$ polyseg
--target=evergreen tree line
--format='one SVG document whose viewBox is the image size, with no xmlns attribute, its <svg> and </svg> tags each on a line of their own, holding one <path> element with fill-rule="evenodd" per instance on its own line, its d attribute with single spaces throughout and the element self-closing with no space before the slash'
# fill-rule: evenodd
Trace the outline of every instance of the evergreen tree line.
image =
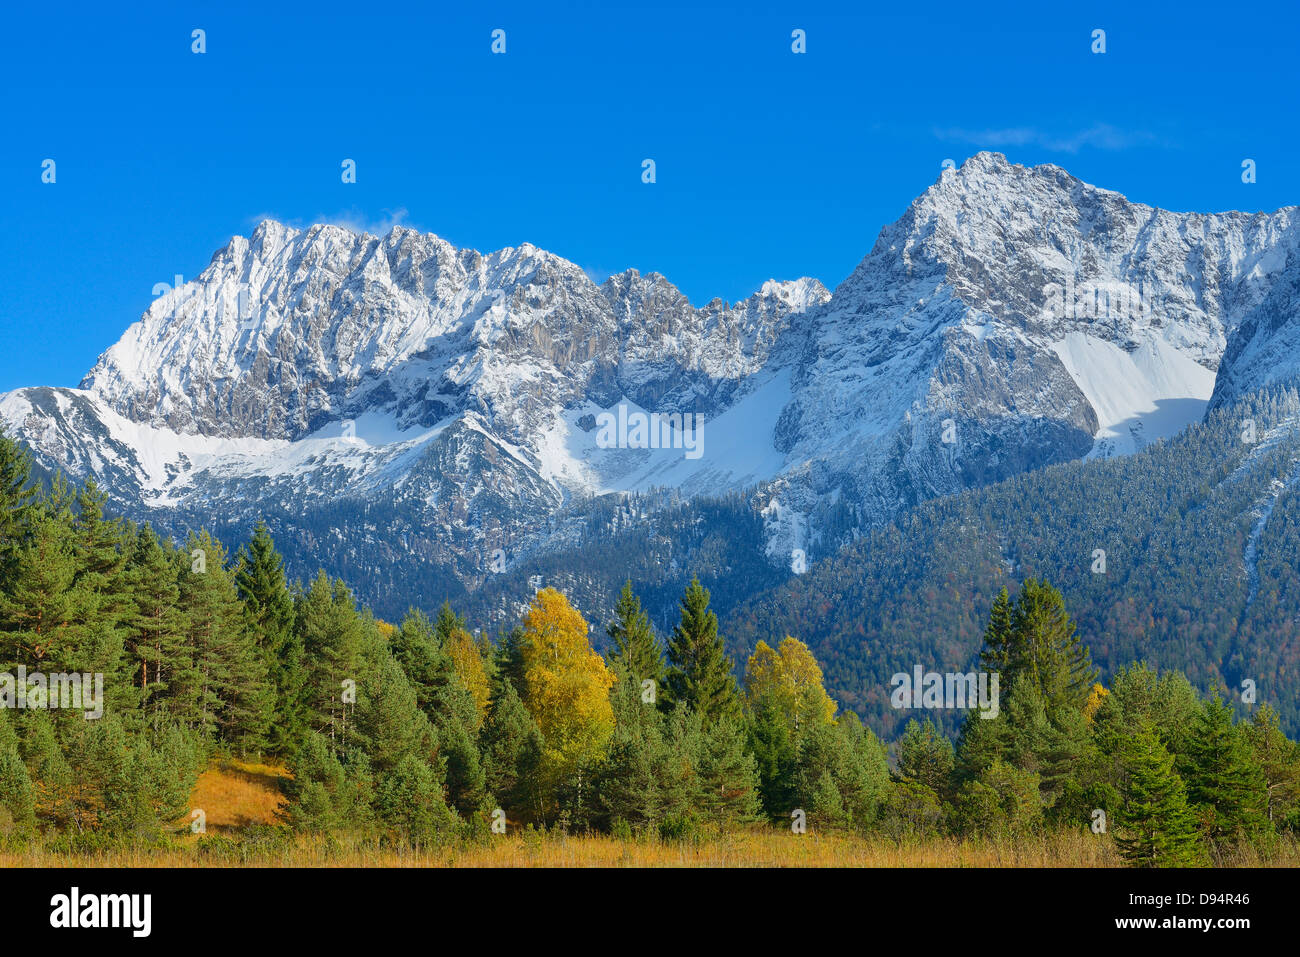
<svg viewBox="0 0 1300 957">
<path fill-rule="evenodd" d="M 302 832 L 357 832 L 418 846 L 530 827 L 678 840 L 749 825 L 886 834 L 897 839 L 946 833 L 992 839 L 1070 828 L 1112 837 L 1128 861 L 1149 867 L 1224 861 L 1244 845 L 1262 854 L 1300 826 L 1300 754 L 1265 706 L 1240 723 L 1222 700 L 1201 701 L 1185 676 L 1133 664 L 1103 688 L 1059 591 L 1033 578 L 995 598 L 985 628 L 981 666 L 1000 675 L 1003 700 L 994 719 L 969 712 L 954 745 L 935 720 L 909 721 L 892 749 L 827 694 L 820 665 L 807 645 L 788 635 L 774 648 L 759 640 L 738 679 L 705 588 L 693 579 L 680 598 L 676 623 L 662 640 L 628 581 L 606 626 L 607 654 L 595 651 L 586 619 L 552 587 L 537 591 L 518 625 L 490 641 L 446 604 L 432 617 L 413 607 L 396 626 L 373 617 L 342 582 L 321 572 L 311 583 L 291 583 L 267 527 L 260 522 L 233 556 L 204 531 L 178 546 L 148 528 L 105 517 L 103 495 L 91 482 L 78 492 L 56 477 L 48 490 L 34 489 L 25 453 L 0 438 L 0 671 L 101 672 L 106 696 L 103 718 L 89 721 L 77 710 L 0 708 L 0 837 L 84 847 L 117 840 L 156 841 L 183 827 L 197 776 L 219 754 L 268 756 L 287 765 L 285 824 Z"/>
</svg>

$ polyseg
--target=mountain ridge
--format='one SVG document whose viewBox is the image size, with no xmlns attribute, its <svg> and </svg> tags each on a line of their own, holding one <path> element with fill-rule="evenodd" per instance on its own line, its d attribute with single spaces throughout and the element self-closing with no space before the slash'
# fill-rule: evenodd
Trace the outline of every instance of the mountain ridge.
<svg viewBox="0 0 1300 957">
<path fill-rule="evenodd" d="M 1057 166 L 1023 167 L 982 152 L 939 176 L 877 240 L 833 294 L 816 279 L 766 282 L 747 299 L 694 306 L 665 276 L 628 269 L 597 284 L 577 265 L 528 243 L 483 254 L 399 225 L 381 237 L 322 224 L 299 230 L 268 220 L 216 252 L 200 277 L 162 295 L 97 361 L 77 390 L 25 389 L 0 396 L 0 412 L 46 469 L 99 477 L 121 512 L 174 528 L 210 513 L 250 521 L 265 513 L 303 516 L 327 503 L 394 504 L 406 516 L 392 531 L 470 590 L 498 572 L 497 552 L 510 567 L 580 538 L 593 500 L 667 489 L 683 500 L 739 493 L 762 518 L 764 558 L 774 570 L 796 571 L 922 502 L 1063 462 L 1133 452 L 1174 434 L 1261 378 L 1261 339 L 1290 335 L 1283 315 L 1300 274 L 1300 233 L 1293 206 L 1271 213 L 1170 213 L 1084 183 Z M 639 414 L 702 422 L 702 455 L 690 459 L 679 448 L 603 447 L 598 417 Z M 335 564 L 349 551 L 383 561 L 380 544 L 345 526 L 312 549 L 322 565 Z"/>
</svg>

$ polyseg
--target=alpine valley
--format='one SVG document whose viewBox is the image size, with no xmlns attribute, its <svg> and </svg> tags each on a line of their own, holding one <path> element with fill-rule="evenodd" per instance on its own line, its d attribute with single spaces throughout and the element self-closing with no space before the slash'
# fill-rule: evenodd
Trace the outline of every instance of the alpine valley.
<svg viewBox="0 0 1300 957">
<path fill-rule="evenodd" d="M 593 620 L 604 620 L 623 581 L 630 577 L 661 629 L 692 573 L 710 588 L 733 652 L 789 632 L 807 642 L 824 666 L 829 693 L 879 726 L 892 725 L 887 682 L 894 671 L 964 669 L 976 653 L 991 594 L 1030 573 L 1060 586 L 1102 670 L 1138 657 L 1183 670 L 1206 689 L 1254 680 L 1293 732 L 1300 720 L 1300 399 L 1300 226 L 1294 206 L 1268 214 L 1167 212 L 1084 183 L 1055 166 L 1023 167 L 986 152 L 940 174 L 832 293 L 816 279 L 770 280 L 745 301 L 694 306 L 663 276 L 630 270 L 597 284 L 577 265 L 528 244 L 484 255 L 400 226 L 381 237 L 321 224 L 301 231 L 269 220 L 220 249 L 197 278 L 159 296 L 75 388 L 31 387 L 0 396 L 5 426 L 31 449 L 40 471 L 96 481 L 116 511 L 178 536 L 204 526 L 233 546 L 264 516 L 294 575 L 339 574 L 383 617 L 448 599 L 484 629 L 507 625 L 540 582 L 560 588 Z M 625 425 L 650 421 L 655 443 Z"/>
</svg>

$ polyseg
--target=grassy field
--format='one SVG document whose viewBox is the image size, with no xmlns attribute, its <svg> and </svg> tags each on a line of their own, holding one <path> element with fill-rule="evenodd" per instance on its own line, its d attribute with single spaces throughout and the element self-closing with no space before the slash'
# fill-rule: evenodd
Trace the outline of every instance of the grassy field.
<svg viewBox="0 0 1300 957">
<path fill-rule="evenodd" d="M 203 810 L 207 834 L 233 834 L 252 824 L 274 824 L 285 800 L 278 790 L 278 780 L 290 776 L 284 767 L 243 762 L 231 759 L 220 761 L 199 776 L 191 801 L 191 808 Z M 179 823 L 187 824 L 192 820 L 188 817 Z"/>
<path fill-rule="evenodd" d="M 461 868 L 570 867 L 870 867 L 901 868 L 946 867 L 995 868 L 1036 867 L 1122 867 L 1112 839 L 1084 831 L 1002 841 L 942 837 L 898 841 L 885 837 L 810 832 L 802 835 L 762 827 L 697 841 L 669 842 L 517 832 L 495 836 L 481 844 L 469 843 L 422 851 L 398 850 L 369 838 L 292 836 L 267 841 L 266 828 L 249 840 L 249 826 L 275 824 L 283 801 L 276 783 L 288 773 L 280 767 L 223 760 L 199 776 L 191 806 L 204 811 L 206 835 L 186 832 L 190 817 L 177 822 L 181 836 L 165 848 L 120 849 L 88 855 L 33 850 L 0 853 L 0 867 L 438 867 Z M 1300 849 L 1289 843 L 1268 861 L 1251 858 L 1221 862 L 1228 865 L 1300 866 Z"/>
<path fill-rule="evenodd" d="M 696 842 L 626 842 L 606 836 L 548 836 L 529 839 L 504 834 L 483 845 L 472 844 L 419 852 L 397 851 L 369 841 L 344 842 L 304 839 L 273 847 L 224 848 L 219 854 L 202 850 L 196 840 L 163 849 L 121 850 L 89 856 L 32 851 L 21 854 L 0 853 L 0 867 L 58 867 L 62 866 L 159 867 L 227 866 L 250 867 L 413 867 L 488 868 L 499 867 L 729 867 L 1110 867 L 1120 865 L 1109 840 L 1081 834 L 1003 843 L 969 842 L 950 839 L 903 843 L 838 835 L 795 835 L 769 830 L 754 830 Z"/>
</svg>

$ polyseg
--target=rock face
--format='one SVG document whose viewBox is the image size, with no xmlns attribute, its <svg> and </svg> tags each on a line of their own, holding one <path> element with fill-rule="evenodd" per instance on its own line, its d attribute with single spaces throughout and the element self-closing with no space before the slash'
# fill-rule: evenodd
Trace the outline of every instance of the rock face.
<svg viewBox="0 0 1300 957">
<path fill-rule="evenodd" d="M 1232 333 L 1222 360 L 1211 403 L 1215 407 L 1274 382 L 1282 381 L 1300 374 L 1300 259 L 1295 248 L 1285 249 L 1285 261 L 1276 282 L 1272 283 L 1266 296 L 1248 312 Z"/>
<path fill-rule="evenodd" d="M 1178 214 L 1135 204 L 1050 166 L 1024 168 L 983 152 L 940 177 L 877 242 L 833 296 L 815 279 L 768 283 L 744 302 L 693 305 L 663 276 L 629 270 L 597 285 L 574 263 L 527 244 L 484 255 L 399 226 L 383 238 L 325 225 L 299 231 L 271 221 L 230 242 L 195 280 L 162 295 L 89 372 L 79 389 L 26 388 L 0 398 L 0 412 L 45 468 L 98 477 L 120 509 L 169 527 L 278 514 L 287 521 L 315 515 L 310 562 L 335 569 L 346 558 L 379 574 L 394 549 L 473 588 L 494 561 L 514 562 L 581 537 L 585 503 L 602 494 L 670 488 L 687 497 L 742 491 L 763 511 L 773 563 L 817 559 L 854 534 L 922 500 L 1078 457 L 1126 453 L 1199 420 L 1212 393 L 1238 392 L 1297 367 L 1300 234 L 1292 208 L 1266 214 Z"/>
<path fill-rule="evenodd" d="M 1129 202 L 1118 194 L 1086 185 L 1057 167 L 1016 167 L 997 154 L 981 153 L 939 179 L 897 222 L 883 230 L 873 249 L 825 306 L 802 318 L 811 332 L 794 373 L 795 399 L 783 414 L 778 438 L 789 451 L 790 481 L 810 508 L 835 498 L 855 504 L 863 521 L 876 521 L 918 501 L 1078 456 L 1123 453 L 1174 433 L 1203 414 L 1227 337 L 1298 274 L 1293 259 L 1300 237 L 1293 209 L 1266 215 L 1173 213 Z"/>
</svg>

